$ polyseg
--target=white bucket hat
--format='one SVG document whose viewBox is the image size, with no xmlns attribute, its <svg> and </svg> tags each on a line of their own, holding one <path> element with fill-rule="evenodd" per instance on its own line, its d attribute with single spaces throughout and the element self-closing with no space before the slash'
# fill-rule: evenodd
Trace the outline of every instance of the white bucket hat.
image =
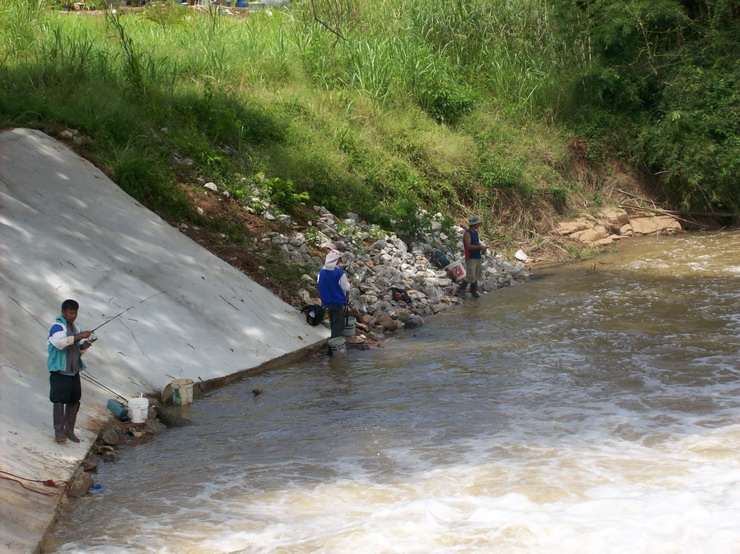
<svg viewBox="0 0 740 554">
<path fill-rule="evenodd" d="M 331 272 L 336 266 L 336 264 L 342 255 L 339 251 L 332 249 L 326 255 L 324 267 Z"/>
</svg>

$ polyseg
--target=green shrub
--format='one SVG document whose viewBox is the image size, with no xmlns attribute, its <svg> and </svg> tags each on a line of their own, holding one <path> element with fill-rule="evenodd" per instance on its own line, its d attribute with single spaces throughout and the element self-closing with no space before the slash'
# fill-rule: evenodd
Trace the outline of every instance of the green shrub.
<svg viewBox="0 0 740 554">
<path fill-rule="evenodd" d="M 736 211 L 740 209 L 740 190 L 737 184 L 737 177 L 740 172 L 740 64 L 736 62 L 734 68 L 710 71 L 697 67 L 686 67 L 666 89 L 661 106 L 662 117 L 652 125 L 642 130 L 638 142 L 642 155 L 652 170 L 661 176 L 675 202 L 687 209 L 702 210 L 725 209 Z"/>
<path fill-rule="evenodd" d="M 309 201 L 309 196 L 307 192 L 296 193 L 294 182 L 287 180 L 283 180 L 279 178 L 267 179 L 262 183 L 267 190 L 269 195 L 270 202 L 278 208 L 282 213 L 292 213 Z"/>
<path fill-rule="evenodd" d="M 400 198 L 390 206 L 390 212 L 389 214 L 391 227 L 404 241 L 411 242 L 420 238 L 423 233 L 431 231 L 431 216 L 425 211 L 420 210 L 418 202 L 414 199 L 410 198 Z"/>
<path fill-rule="evenodd" d="M 442 78 L 428 83 L 418 94 L 418 105 L 439 123 L 455 124 L 464 116 L 470 112 L 476 103 L 476 94 L 466 85 L 455 83 L 451 78 Z"/>
</svg>

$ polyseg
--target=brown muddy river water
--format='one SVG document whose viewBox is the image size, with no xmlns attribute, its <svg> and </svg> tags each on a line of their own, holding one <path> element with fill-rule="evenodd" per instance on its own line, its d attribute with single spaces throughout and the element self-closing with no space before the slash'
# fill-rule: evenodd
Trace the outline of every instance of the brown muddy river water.
<svg viewBox="0 0 740 554">
<path fill-rule="evenodd" d="M 102 487 L 70 506 L 54 529 L 55 552 L 434 553 L 462 552 L 665 553 L 740 552 L 740 232 L 634 240 L 594 260 L 541 272 L 531 282 L 484 296 L 429 320 L 425 327 L 400 335 L 383 349 L 350 352 L 348 357 L 307 361 L 247 379 L 198 399 L 189 411 L 193 426 L 168 430 L 148 444 L 122 450 L 119 462 L 102 465 L 94 479 Z"/>
</svg>

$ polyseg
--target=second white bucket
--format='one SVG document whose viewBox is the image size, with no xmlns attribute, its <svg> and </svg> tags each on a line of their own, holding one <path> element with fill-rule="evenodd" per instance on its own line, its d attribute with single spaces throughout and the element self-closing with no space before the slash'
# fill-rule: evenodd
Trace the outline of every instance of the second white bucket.
<svg viewBox="0 0 740 554">
<path fill-rule="evenodd" d="M 344 337 L 340 337 L 330 338 L 328 341 L 330 352 L 332 356 L 344 356 L 347 352 L 346 342 Z"/>
<path fill-rule="evenodd" d="M 129 415 L 130 421 L 133 423 L 142 423 L 147 420 L 149 403 L 148 399 L 142 396 L 137 398 L 132 398 L 128 401 Z"/>
<path fill-rule="evenodd" d="M 173 392 L 172 397 L 173 404 L 178 405 L 183 405 L 192 404 L 193 400 L 193 380 L 179 378 L 181 379 L 176 379 L 171 382 Z"/>
<path fill-rule="evenodd" d="M 348 316 L 345 321 L 345 325 L 343 329 L 342 336 L 354 336 L 356 323 L 356 317 Z"/>
</svg>

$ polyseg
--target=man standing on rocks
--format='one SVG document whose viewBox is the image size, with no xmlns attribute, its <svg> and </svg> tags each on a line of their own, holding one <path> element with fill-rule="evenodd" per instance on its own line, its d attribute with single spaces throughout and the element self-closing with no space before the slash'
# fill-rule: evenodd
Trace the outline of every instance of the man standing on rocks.
<svg viewBox="0 0 740 554">
<path fill-rule="evenodd" d="M 481 219 L 477 216 L 471 216 L 468 222 L 468 228 L 463 235 L 463 242 L 466 264 L 466 275 L 458 290 L 458 296 L 464 297 L 466 288 L 470 283 L 470 291 L 472 296 L 477 299 L 480 296 L 477 291 L 478 281 L 483 279 L 482 255 L 486 250 L 486 246 L 480 241 L 478 231 L 481 224 Z"/>
<path fill-rule="evenodd" d="M 49 330 L 47 343 L 48 357 L 47 364 L 50 375 L 50 400 L 53 404 L 53 423 L 56 442 L 63 443 L 68 439 L 78 444 L 81 440 L 75 436 L 74 429 L 81 398 L 81 381 L 79 372 L 86 367 L 80 356 L 92 345 L 89 339 L 93 331 L 81 331 L 74 323 L 78 314 L 79 305 L 75 300 L 67 299 L 62 303 L 61 312 Z"/>
<path fill-rule="evenodd" d="M 330 318 L 331 338 L 341 337 L 344 327 L 344 312 L 347 301 L 347 294 L 351 288 L 345 272 L 337 264 L 342 254 L 336 250 L 331 249 L 325 259 L 325 263 L 318 276 L 317 283 L 322 304 L 327 308 Z"/>
</svg>

